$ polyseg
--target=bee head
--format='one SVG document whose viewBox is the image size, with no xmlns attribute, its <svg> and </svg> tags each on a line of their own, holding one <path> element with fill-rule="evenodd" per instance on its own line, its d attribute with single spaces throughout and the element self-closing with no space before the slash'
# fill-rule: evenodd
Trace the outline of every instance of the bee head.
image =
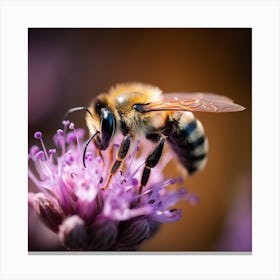
<svg viewBox="0 0 280 280">
<path fill-rule="evenodd" d="M 92 133 L 99 132 L 97 136 L 93 139 L 97 147 L 101 150 L 106 150 L 108 147 L 116 131 L 116 120 L 114 115 L 112 111 L 109 107 L 101 98 L 97 98 L 93 103 L 91 108 L 92 114 L 92 116 L 87 115 L 87 123 L 89 128 Z"/>
</svg>

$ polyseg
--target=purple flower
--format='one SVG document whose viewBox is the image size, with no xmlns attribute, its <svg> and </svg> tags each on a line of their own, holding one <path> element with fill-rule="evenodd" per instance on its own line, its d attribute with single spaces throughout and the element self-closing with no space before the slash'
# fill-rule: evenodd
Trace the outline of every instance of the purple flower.
<svg viewBox="0 0 280 280">
<path fill-rule="evenodd" d="M 62 129 L 58 129 L 54 137 L 55 149 L 46 150 L 41 132 L 35 132 L 34 137 L 40 142 L 41 148 L 37 146 L 30 147 L 29 160 L 34 164 L 29 169 L 29 177 L 38 188 L 38 193 L 29 193 L 29 204 L 45 225 L 57 234 L 63 245 L 69 250 L 136 250 L 141 243 L 154 235 L 161 223 L 174 222 L 181 218 L 182 212 L 174 207 L 177 202 L 184 199 L 194 204 L 196 198 L 191 194 L 187 193 L 185 189 L 176 190 L 168 187 L 176 183 L 180 179 L 165 179 L 162 171 L 168 160 L 168 154 L 153 170 L 148 183 L 139 196 L 139 185 L 146 156 L 144 151 L 140 151 L 140 141 L 137 141 L 131 152 L 126 158 L 123 165 L 125 167 L 114 175 L 106 191 L 102 190 L 106 182 L 120 142 L 119 138 L 105 151 L 99 152 L 92 142 L 88 147 L 85 157 L 86 169 L 83 164 L 84 130 L 75 128 L 74 124 L 64 120 Z"/>
</svg>

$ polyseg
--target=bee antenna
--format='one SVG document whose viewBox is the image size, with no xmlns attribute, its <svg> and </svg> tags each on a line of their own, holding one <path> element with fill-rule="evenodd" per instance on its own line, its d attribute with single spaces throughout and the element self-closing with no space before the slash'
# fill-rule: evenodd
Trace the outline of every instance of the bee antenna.
<svg viewBox="0 0 280 280">
<path fill-rule="evenodd" d="M 63 120 L 67 120 L 70 114 L 74 112 L 81 111 L 83 110 L 90 114 L 92 117 L 92 115 L 88 108 L 86 107 L 80 106 L 82 107 L 74 107 L 70 109 L 67 111 L 66 112 L 63 117 Z"/>
<path fill-rule="evenodd" d="M 84 148 L 83 155 L 83 164 L 86 169 L 85 161 L 86 151 L 89 144 L 92 140 L 99 132 L 100 131 L 98 131 L 94 133 L 87 141 Z"/>
</svg>

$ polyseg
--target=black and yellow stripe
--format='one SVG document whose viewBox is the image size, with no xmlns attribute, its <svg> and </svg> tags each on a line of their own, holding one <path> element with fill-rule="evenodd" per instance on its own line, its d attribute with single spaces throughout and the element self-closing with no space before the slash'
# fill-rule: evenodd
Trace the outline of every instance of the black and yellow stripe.
<svg viewBox="0 0 280 280">
<path fill-rule="evenodd" d="M 171 125 L 167 131 L 166 135 L 168 136 L 167 139 L 182 165 L 188 170 L 189 174 L 192 174 L 197 171 L 204 167 L 207 159 L 208 145 L 207 139 L 204 134 L 204 130 L 202 125 L 199 120 L 197 120 L 191 112 L 184 112 L 179 114 L 175 113 L 170 120 L 169 126 Z"/>
</svg>

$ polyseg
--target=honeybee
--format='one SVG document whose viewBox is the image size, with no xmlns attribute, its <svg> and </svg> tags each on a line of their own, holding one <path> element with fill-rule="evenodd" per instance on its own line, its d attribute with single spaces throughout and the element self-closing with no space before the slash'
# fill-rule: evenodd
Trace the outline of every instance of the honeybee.
<svg viewBox="0 0 280 280">
<path fill-rule="evenodd" d="M 182 166 L 191 174 L 203 168 L 207 160 L 208 142 L 205 136 L 203 127 L 200 121 L 196 119 L 192 112 L 194 111 L 207 112 L 231 112 L 244 110 L 245 108 L 235 103 L 227 97 L 209 93 L 163 93 L 158 87 L 140 83 L 129 83 L 125 84 L 119 84 L 111 88 L 108 93 L 102 93 L 95 98 L 88 107 L 79 107 L 71 109 L 70 111 L 87 110 L 86 122 L 91 135 L 84 149 L 84 160 L 87 145 L 93 140 L 98 149 L 102 151 L 107 149 L 115 136 L 119 132 L 123 135 L 123 139 L 119 147 L 115 161 L 112 165 L 108 179 L 103 189 L 107 189 L 112 176 L 118 171 L 131 146 L 131 142 L 139 137 L 143 137 L 156 143 L 154 150 L 148 156 L 146 160 L 142 175 L 141 184 L 138 189 L 140 194 L 147 183 L 150 175 L 151 169 L 157 165 L 161 157 L 166 140 L 175 153 Z"/>
</svg>

